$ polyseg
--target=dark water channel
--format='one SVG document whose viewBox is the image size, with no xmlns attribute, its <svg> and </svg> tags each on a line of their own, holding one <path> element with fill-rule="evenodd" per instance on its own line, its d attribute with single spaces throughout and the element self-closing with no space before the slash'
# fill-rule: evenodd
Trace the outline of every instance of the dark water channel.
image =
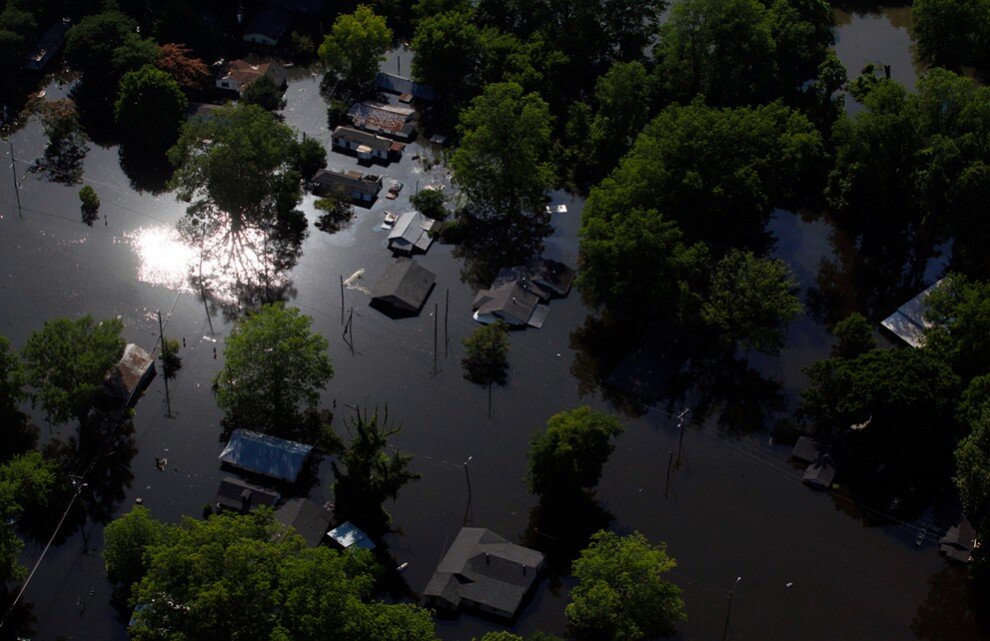
<svg viewBox="0 0 990 641">
<path fill-rule="evenodd" d="M 728 588 L 741 575 L 733 606 L 729 638 L 774 640 L 943 638 L 979 638 L 967 627 L 961 575 L 943 563 L 931 537 L 920 547 L 914 546 L 915 528 L 895 522 L 865 527 L 844 501 L 807 489 L 787 459 L 788 447 L 769 445 L 766 431 L 732 430 L 733 416 L 725 413 L 758 388 L 776 399 L 772 415 L 785 415 L 805 382 L 800 368 L 829 353 L 829 337 L 813 313 L 800 316 L 790 329 L 787 347 L 777 358 L 749 355 L 745 380 L 717 392 L 708 424 L 685 431 L 679 464 L 665 498 L 664 479 L 669 452 L 678 450 L 677 407 L 646 407 L 600 387 L 593 359 L 574 337 L 590 314 L 576 294 L 552 303 L 545 327 L 512 334 L 509 385 L 494 391 L 494 416 L 488 418 L 486 393 L 460 376 L 461 340 L 476 327 L 469 314 L 473 290 L 461 281 L 462 262 L 438 243 L 417 260 L 437 274 L 437 285 L 420 317 L 394 321 L 369 308 L 365 292 L 391 261 L 380 225 L 384 210 L 403 211 L 414 188 L 445 181 L 442 169 L 424 170 L 413 149 L 384 172 L 406 183 L 398 201 L 380 200 L 333 236 L 310 227 L 298 265 L 288 274 L 289 302 L 313 317 L 315 329 L 329 339 L 335 376 L 324 396 L 326 403 L 384 406 L 405 426 L 394 445 L 415 455 L 414 467 L 424 478 L 402 490 L 398 503 L 386 506 L 398 531 L 385 541 L 414 594 L 422 590 L 446 547 L 465 521 L 556 554 L 574 545 L 584 532 L 606 525 L 620 532 L 639 530 L 655 541 L 666 541 L 678 563 L 673 578 L 683 589 L 689 618 L 678 639 L 720 639 L 725 621 Z M 160 376 L 137 406 L 134 434 L 117 445 L 103 474 L 121 487 L 112 511 L 124 512 L 139 496 L 158 518 L 173 522 L 213 501 L 219 480 L 220 418 L 210 388 L 230 325 L 220 309 L 208 316 L 202 300 L 186 285 L 187 251 L 172 232 L 184 209 L 171 195 L 135 191 L 121 169 L 117 149 L 92 146 L 85 160 L 85 180 L 98 191 L 106 217 L 89 227 L 80 222 L 77 190 L 28 173 L 22 182 L 23 219 L 17 216 L 10 180 L 0 181 L 0 330 L 18 349 L 44 320 L 63 315 L 121 316 L 127 339 L 149 347 L 157 335 L 156 309 L 167 317 L 166 334 L 185 339 L 182 369 L 171 386 L 173 418 L 167 418 Z M 601 511 L 553 520 L 540 512 L 522 482 L 530 434 L 551 415 L 584 402 L 620 414 L 628 427 L 606 469 L 598 494 Z M 127 631 L 112 607 L 100 557 L 102 527 L 89 522 L 85 541 L 78 530 L 50 551 L 26 594 L 37 639 L 125 639 Z M 894 77 L 914 79 L 901 13 L 837 14 L 838 50 L 854 75 L 863 61 L 895 55 Z M 778 212 L 768 230 L 778 239 L 776 254 L 791 263 L 806 295 L 818 284 L 821 259 L 833 258 L 842 240 L 825 220 Z M 541 630 L 563 633 L 568 577 L 543 583 L 513 629 L 521 633 Z M 292 81 L 285 114 L 288 124 L 328 144 L 324 107 L 315 77 Z M 545 254 L 575 264 L 581 200 L 558 192 L 554 202 L 568 204 L 569 213 L 554 215 L 555 232 Z M 444 640 L 466 640 L 499 626 L 468 616 L 437 624 Z M 19 162 L 39 156 L 45 141 L 34 121 L 13 137 Z M 366 270 L 344 294 L 345 308 L 354 310 L 354 351 L 342 341 L 339 279 Z M 324 501 L 330 476 L 326 462 L 309 496 Z M 434 374 L 434 305 L 439 303 L 439 368 Z M 450 291 L 448 345 L 443 334 L 444 297 Z M 332 153 L 330 166 L 352 167 L 353 159 Z M 41 549 L 29 543 L 23 559 L 32 563 Z M 42 437 L 68 435 L 74 428 L 57 426 Z M 310 196 L 302 206 L 311 223 L 316 219 Z M 468 498 L 464 462 L 470 458 L 471 502 Z M 168 457 L 167 470 L 156 469 L 155 457 Z"/>
</svg>

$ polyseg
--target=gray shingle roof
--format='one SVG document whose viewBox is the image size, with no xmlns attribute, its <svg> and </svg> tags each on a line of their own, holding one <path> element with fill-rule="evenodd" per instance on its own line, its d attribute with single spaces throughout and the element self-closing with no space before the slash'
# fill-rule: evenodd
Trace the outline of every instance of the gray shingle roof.
<svg viewBox="0 0 990 641">
<path fill-rule="evenodd" d="M 439 564 L 435 573 L 424 591 L 423 596 L 455 609 L 463 605 L 471 606 L 509 618 L 515 615 L 525 596 L 535 581 L 545 558 L 542 553 L 511 543 L 488 529 L 464 527 L 460 532 Z"/>
<path fill-rule="evenodd" d="M 306 541 L 312 548 L 319 544 L 329 528 L 332 518 L 330 512 L 311 500 L 300 498 L 294 498 L 286 501 L 276 512 L 276 518 L 285 525 L 293 527 Z"/>
<path fill-rule="evenodd" d="M 534 294 L 528 291 L 517 281 L 511 281 L 490 289 L 480 291 L 474 300 L 473 308 L 479 315 L 492 314 L 501 318 L 512 324 L 522 325 L 528 322 L 539 302 L 539 298 Z"/>
<path fill-rule="evenodd" d="M 409 258 L 401 258 L 390 264 L 385 273 L 373 288 L 373 301 L 390 305 L 403 311 L 415 313 L 420 310 L 428 297 L 434 285 L 436 277 L 434 273 Z"/>
<path fill-rule="evenodd" d="M 240 479 L 229 477 L 222 480 L 218 489 L 216 499 L 218 507 L 244 513 L 255 509 L 260 506 L 274 507 L 280 499 L 280 493 L 252 485 Z"/>
</svg>

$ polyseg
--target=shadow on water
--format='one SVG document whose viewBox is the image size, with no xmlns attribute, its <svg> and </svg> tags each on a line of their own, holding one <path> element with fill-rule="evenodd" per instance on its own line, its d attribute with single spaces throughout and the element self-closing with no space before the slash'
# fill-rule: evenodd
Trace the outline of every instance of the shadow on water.
<svg viewBox="0 0 990 641">
<path fill-rule="evenodd" d="M 0 641 L 19 641 L 32 638 L 35 632 L 33 628 L 38 619 L 34 614 L 34 605 L 21 599 L 10 613 L 5 625 L 0 631 Z M 2 586 L 0 590 L 0 608 L 6 615 L 16 595 L 19 586 L 12 587 Z"/>
<path fill-rule="evenodd" d="M 911 628 L 917 638 L 929 641 L 978 641 L 990 638 L 990 599 L 987 594 L 977 592 L 966 567 L 948 565 L 929 579 L 930 590 L 925 600 L 919 607 L 911 624 Z"/>
<path fill-rule="evenodd" d="M 531 509 L 527 527 L 520 540 L 521 545 L 543 552 L 546 556 L 546 572 L 550 587 L 555 595 L 559 594 L 563 578 L 570 576 L 572 563 L 587 546 L 593 533 L 606 528 L 614 520 L 614 516 L 602 507 L 589 495 L 583 493 L 578 497 L 565 503 L 554 503 L 549 505 L 542 501 Z"/>
<path fill-rule="evenodd" d="M 83 168 L 83 162 L 89 149 L 84 139 L 80 136 L 71 136 L 58 145 L 49 144 L 45 149 L 42 156 L 36 160 L 30 171 L 39 171 L 48 181 L 68 185 L 77 185 L 82 182 Z"/>
<path fill-rule="evenodd" d="M 544 240 L 552 230 L 545 216 L 530 218 L 522 216 L 510 221 L 481 218 L 460 211 L 446 233 L 443 241 L 456 243 L 453 256 L 464 260 L 461 276 L 462 281 L 477 289 L 489 288 L 500 269 L 520 265 L 542 252 Z"/>
<path fill-rule="evenodd" d="M 79 121 L 87 137 L 95 144 L 101 147 L 109 147 L 118 143 L 114 118 L 114 106 L 107 98 L 116 93 L 115 88 L 108 89 L 91 83 L 81 83 L 74 84 L 69 93 L 69 98 L 75 102 L 79 113 Z"/>
<path fill-rule="evenodd" d="M 168 190 L 167 183 L 172 174 L 172 168 L 161 151 L 149 151 L 131 146 L 121 145 L 119 149 L 119 159 L 121 168 L 130 181 L 130 186 L 137 192 L 147 192 L 153 194 L 160 194 Z"/>
<path fill-rule="evenodd" d="M 678 412 L 684 407 L 692 408 L 692 422 L 700 426 L 714 416 L 723 433 L 736 436 L 764 431 L 775 414 L 787 408 L 780 381 L 768 379 L 762 373 L 715 341 L 687 334 L 682 328 L 655 328 L 648 334 L 630 331 L 614 322 L 597 316 L 588 316 L 583 325 L 572 332 L 570 339 L 575 355 L 571 370 L 578 379 L 579 392 L 583 397 L 598 392 L 618 410 L 631 418 L 642 416 L 649 407 L 665 402 L 669 412 Z"/>
</svg>

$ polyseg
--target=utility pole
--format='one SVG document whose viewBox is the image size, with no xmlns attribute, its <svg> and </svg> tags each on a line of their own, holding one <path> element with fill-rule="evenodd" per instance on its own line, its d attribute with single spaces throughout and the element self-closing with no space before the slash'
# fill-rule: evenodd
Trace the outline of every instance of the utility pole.
<svg viewBox="0 0 990 641">
<path fill-rule="evenodd" d="M 686 416 L 690 411 L 687 407 L 677 416 L 678 422 L 678 427 L 680 431 L 677 461 L 680 465 L 682 446 L 683 448 L 683 440 L 685 428 L 685 422 L 684 420 Z"/>
<path fill-rule="evenodd" d="M 162 348 L 163 370 L 163 377 L 165 385 L 167 408 L 167 417 L 171 418 L 170 394 L 168 382 L 169 374 L 169 370 L 167 346 L 166 340 L 164 336 L 162 318 L 159 310 L 156 310 L 160 332 L 160 340 Z"/>
<path fill-rule="evenodd" d="M 88 484 L 84 483 L 81 476 L 74 475 L 70 475 L 70 480 L 75 489 L 76 496 L 78 497 L 82 491 Z M 87 521 L 87 517 L 84 509 L 83 514 L 84 519 L 80 529 L 83 537 L 84 547 L 84 554 L 89 555 L 88 540 L 85 528 Z"/>
<path fill-rule="evenodd" d="M 345 323 L 344 322 L 344 305 L 345 307 L 344 298 L 344 286 L 343 277 L 344 276 L 340 275 L 340 284 L 341 306 L 341 324 Z"/>
<path fill-rule="evenodd" d="M 11 156 L 11 166 L 13 182 L 15 189 L 15 194 L 18 210 L 19 218 L 23 218 L 21 202 L 19 196 L 19 183 L 17 178 L 16 163 L 12 141 L 12 138 L 8 138 L 9 147 Z"/>
<path fill-rule="evenodd" d="M 463 524 L 466 526 L 472 498 L 471 486 L 468 463 L 472 460 L 473 456 L 469 456 L 467 460 L 464 461 L 463 465 L 465 472 L 467 482 L 468 498 Z"/>
<path fill-rule="evenodd" d="M 445 311 L 444 326 L 445 348 L 445 358 L 449 357 L 448 356 L 449 341 L 448 330 L 448 324 L 449 308 L 450 292 L 448 287 L 446 293 Z"/>
<path fill-rule="evenodd" d="M 433 371 L 433 375 L 436 376 L 437 372 L 438 343 L 438 303 L 435 303 L 434 320 L 434 330 Z"/>
<path fill-rule="evenodd" d="M 670 450 L 667 470 L 666 477 L 664 497 L 666 500 L 668 497 L 669 485 L 670 481 L 671 467 L 673 460 L 673 452 L 674 451 Z"/>
<path fill-rule="evenodd" d="M 723 633 L 722 641 L 726 641 L 727 637 L 730 618 L 732 601 L 735 589 L 741 580 L 741 576 L 737 578 L 729 592 L 728 597 L 728 603 Z"/>
</svg>

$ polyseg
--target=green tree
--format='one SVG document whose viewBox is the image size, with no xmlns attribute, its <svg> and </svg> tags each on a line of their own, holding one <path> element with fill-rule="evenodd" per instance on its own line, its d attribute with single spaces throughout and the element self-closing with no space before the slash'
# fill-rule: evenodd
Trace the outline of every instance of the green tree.
<svg viewBox="0 0 990 641">
<path fill-rule="evenodd" d="M 399 492 L 407 483 L 420 479 L 420 475 L 408 470 L 413 457 L 396 450 L 388 454 L 389 438 L 399 433 L 402 427 L 389 427 L 387 410 L 380 421 L 377 410 L 370 414 L 356 410 L 354 414 L 345 424 L 351 439 L 337 462 L 332 462 L 332 468 L 335 476 L 334 493 L 338 518 L 350 520 L 379 534 L 383 534 L 388 524 L 388 516 L 382 506 L 387 499 L 396 500 Z"/>
<path fill-rule="evenodd" d="M 416 80 L 430 85 L 447 99 L 456 102 L 475 93 L 478 85 L 478 73 L 482 63 L 483 50 L 480 30 L 471 20 L 470 14 L 462 11 L 452 11 L 428 16 L 418 22 L 412 44 L 413 51 L 412 72 Z"/>
<path fill-rule="evenodd" d="M 716 263 L 711 279 L 709 294 L 701 306 L 701 319 L 727 343 L 770 353 L 777 353 L 784 344 L 788 323 L 803 309 L 796 293 L 798 289 L 788 265 L 782 260 L 759 257 L 748 251 L 733 250 Z"/>
<path fill-rule="evenodd" d="M 582 233 L 586 239 L 590 222 L 597 219 L 606 224 L 618 224 L 621 218 L 637 208 L 655 211 L 681 228 L 688 243 L 703 241 L 722 249 L 760 240 L 774 207 L 796 208 L 802 193 L 818 170 L 823 148 L 819 134 L 804 116 L 777 103 L 756 108 L 714 109 L 696 102 L 686 106 L 674 105 L 667 108 L 645 128 L 633 148 L 613 173 L 592 190 L 582 215 Z M 653 271 L 646 264 L 642 267 L 645 272 Z M 660 255 L 652 261 L 665 260 Z"/>
<path fill-rule="evenodd" d="M 524 95 L 521 87 L 513 82 L 486 85 L 483 94 L 474 99 L 469 107 L 462 111 L 458 128 L 462 140 L 450 161 L 454 178 L 469 201 L 471 215 L 488 220 L 497 219 L 507 234 L 538 231 L 542 236 L 546 222 L 544 194 L 554 183 L 553 169 L 547 161 L 552 121 L 546 103 L 536 94 Z"/>
<path fill-rule="evenodd" d="M 971 521 L 984 535 L 990 531 L 990 414 L 985 409 L 983 415 L 970 425 L 971 432 L 960 441 L 955 453 L 956 470 L 954 480 L 959 490 L 964 509 Z"/>
<path fill-rule="evenodd" d="M 379 65 L 392 41 L 392 32 L 388 27 L 384 18 L 377 16 L 369 6 L 360 4 L 353 13 L 341 15 L 336 19 L 329 34 L 325 38 L 318 51 L 320 58 L 334 71 L 339 74 L 350 84 L 357 86 L 369 84 L 375 80 Z"/>
<path fill-rule="evenodd" d="M 249 515 L 216 515 L 202 521 L 186 518 L 177 525 L 165 526 L 161 540 L 144 548 L 145 575 L 133 590 L 131 605 L 151 604 L 140 612 L 129 633 L 138 641 L 151 641 L 166 637 L 180 641 L 207 638 L 238 640 L 245 639 L 323 639 L 330 629 L 347 641 L 436 641 L 436 633 L 428 611 L 409 604 L 390 605 L 372 600 L 372 590 L 380 570 L 369 552 L 361 550 L 340 554 L 326 547 L 308 548 L 302 538 L 287 527 L 278 523 L 270 510 L 263 509 Z"/>
<path fill-rule="evenodd" d="M 876 342 L 871 324 L 863 315 L 854 312 L 838 322 L 832 330 L 832 334 L 838 339 L 838 343 L 833 349 L 833 355 L 842 358 L 854 358 L 875 348 Z"/>
<path fill-rule="evenodd" d="M 216 226 L 229 229 L 235 233 L 247 228 L 268 228 L 292 212 L 302 197 L 299 174 L 293 168 L 295 142 L 292 129 L 278 121 L 269 113 L 254 105 L 234 105 L 219 108 L 213 119 L 192 119 L 184 125 L 178 141 L 168 152 L 169 159 L 176 168 L 170 183 L 181 200 L 191 203 L 187 210 L 188 217 L 207 227 Z"/>
<path fill-rule="evenodd" d="M 627 536 L 619 536 L 609 531 L 600 531 L 592 536 L 590 544 L 574 563 L 573 572 L 579 583 L 571 590 L 571 602 L 566 609 L 569 624 L 576 638 L 600 641 L 630 641 L 674 635 L 676 623 L 685 619 L 680 589 L 661 576 L 675 567 L 675 561 L 667 555 L 665 543 L 654 547 L 642 534 L 635 532 Z"/>
<path fill-rule="evenodd" d="M 151 512 L 145 506 L 135 505 L 126 513 L 107 525 L 104 531 L 105 544 L 103 554 L 109 579 L 127 588 L 141 580 L 147 572 L 148 566 L 147 552 L 150 547 L 159 544 L 164 538 L 166 527 L 151 516 Z"/>
<path fill-rule="evenodd" d="M 224 366 L 214 380 L 218 405 L 224 410 L 228 424 L 290 438 L 304 424 L 303 415 L 316 413 L 321 391 L 333 376 L 333 370 L 327 353 L 329 344 L 325 338 L 311 330 L 312 319 L 298 310 L 278 303 L 265 305 L 238 321 L 231 332 L 224 350 Z"/>
<path fill-rule="evenodd" d="M 317 139 L 309 137 L 304 137 L 304 139 L 295 146 L 294 165 L 297 172 L 301 175 L 304 180 L 308 180 L 312 178 L 318 170 L 326 167 L 327 161 L 327 153 L 325 148 Z"/>
<path fill-rule="evenodd" d="M 154 64 L 158 56 L 157 47 L 152 41 L 141 39 L 136 30 L 137 25 L 132 18 L 118 11 L 112 10 L 85 17 L 67 32 L 65 51 L 66 60 L 73 68 L 82 73 L 87 84 L 101 88 L 115 87 L 122 74 L 148 64 Z"/>
<path fill-rule="evenodd" d="M 981 49 L 990 34 L 990 3 L 985 0 L 917 0 L 912 6 L 912 23 L 911 36 L 916 45 L 918 58 L 930 65 L 943 67 L 959 72 L 963 66 L 977 66 L 985 55 Z"/>
<path fill-rule="evenodd" d="M 465 378 L 475 384 L 487 386 L 494 384 L 505 385 L 507 378 L 509 341 L 508 336 L 508 326 L 503 320 L 496 320 L 494 323 L 477 328 L 469 337 L 463 340 L 465 351 L 465 357 L 462 361 Z"/>
<path fill-rule="evenodd" d="M 150 66 L 145 66 L 140 69 L 124 75 L 119 86 L 119 95 L 115 105 L 115 121 L 121 133 L 125 145 L 153 151 L 164 151 L 176 142 L 180 126 L 185 118 L 187 100 L 176 80 L 168 73 Z"/>
<path fill-rule="evenodd" d="M 126 344 L 121 336 L 123 324 L 117 317 L 96 322 L 88 315 L 75 319 L 60 318 L 45 322 L 43 328 L 31 334 L 22 352 L 28 383 L 33 390 L 33 399 L 42 405 L 50 422 L 64 423 L 74 419 L 83 425 L 102 391 L 102 382 L 112 367 L 121 357 Z"/>
<path fill-rule="evenodd" d="M 81 203 L 82 217 L 84 222 L 91 225 L 97 216 L 100 205 L 100 200 L 95 190 L 90 185 L 86 185 L 79 190 L 79 196 Z"/>
<path fill-rule="evenodd" d="M 447 212 L 445 205 L 445 197 L 442 191 L 427 188 L 421 190 L 410 197 L 410 203 L 420 212 L 424 215 L 432 219 L 439 220 L 446 218 Z"/>
<path fill-rule="evenodd" d="M 43 458 L 40 452 L 32 451 L 16 457 L 0 466 L 0 581 L 18 581 L 24 578 L 27 570 L 19 563 L 19 557 L 23 544 L 15 529 L 22 518 L 31 516 L 40 517 L 47 511 L 53 491 L 57 484 L 57 471 L 54 463 Z"/>
<path fill-rule="evenodd" d="M 946 358 L 956 372 L 966 381 L 990 372 L 990 283 L 970 280 L 961 274 L 952 273 L 926 299 L 926 318 L 931 324 L 925 334 L 925 349 Z"/>
<path fill-rule="evenodd" d="M 254 104 L 270 112 L 279 111 L 285 108 L 286 102 L 283 96 L 283 89 L 273 79 L 265 74 L 253 82 L 242 92 L 241 97 L 242 102 L 246 104 Z"/>
<path fill-rule="evenodd" d="M 526 480 L 530 492 L 539 495 L 542 500 L 556 501 L 594 488 L 599 481 L 603 467 L 614 448 L 611 440 L 623 432 L 622 424 L 614 417 L 586 406 L 582 406 L 572 410 L 556 414 L 549 419 L 545 431 L 539 431 L 532 436 Z"/>
<path fill-rule="evenodd" d="M 18 433 L 23 431 L 27 423 L 27 417 L 21 410 L 21 403 L 28 397 L 24 387 L 26 380 L 24 369 L 21 362 L 16 353 L 11 350 L 9 341 L 0 334 L 0 425 L 2 430 L 2 440 L 0 460 L 5 460 L 9 454 L 6 445 L 16 439 Z"/>
<path fill-rule="evenodd" d="M 596 174 L 600 175 L 613 168 L 619 160 L 632 146 L 640 132 L 647 123 L 650 115 L 650 84 L 647 70 L 638 60 L 626 63 L 614 63 L 606 74 L 598 78 L 595 89 L 596 112 L 590 127 L 590 139 L 578 144 L 589 144 L 592 148 L 597 169 Z"/>
</svg>

